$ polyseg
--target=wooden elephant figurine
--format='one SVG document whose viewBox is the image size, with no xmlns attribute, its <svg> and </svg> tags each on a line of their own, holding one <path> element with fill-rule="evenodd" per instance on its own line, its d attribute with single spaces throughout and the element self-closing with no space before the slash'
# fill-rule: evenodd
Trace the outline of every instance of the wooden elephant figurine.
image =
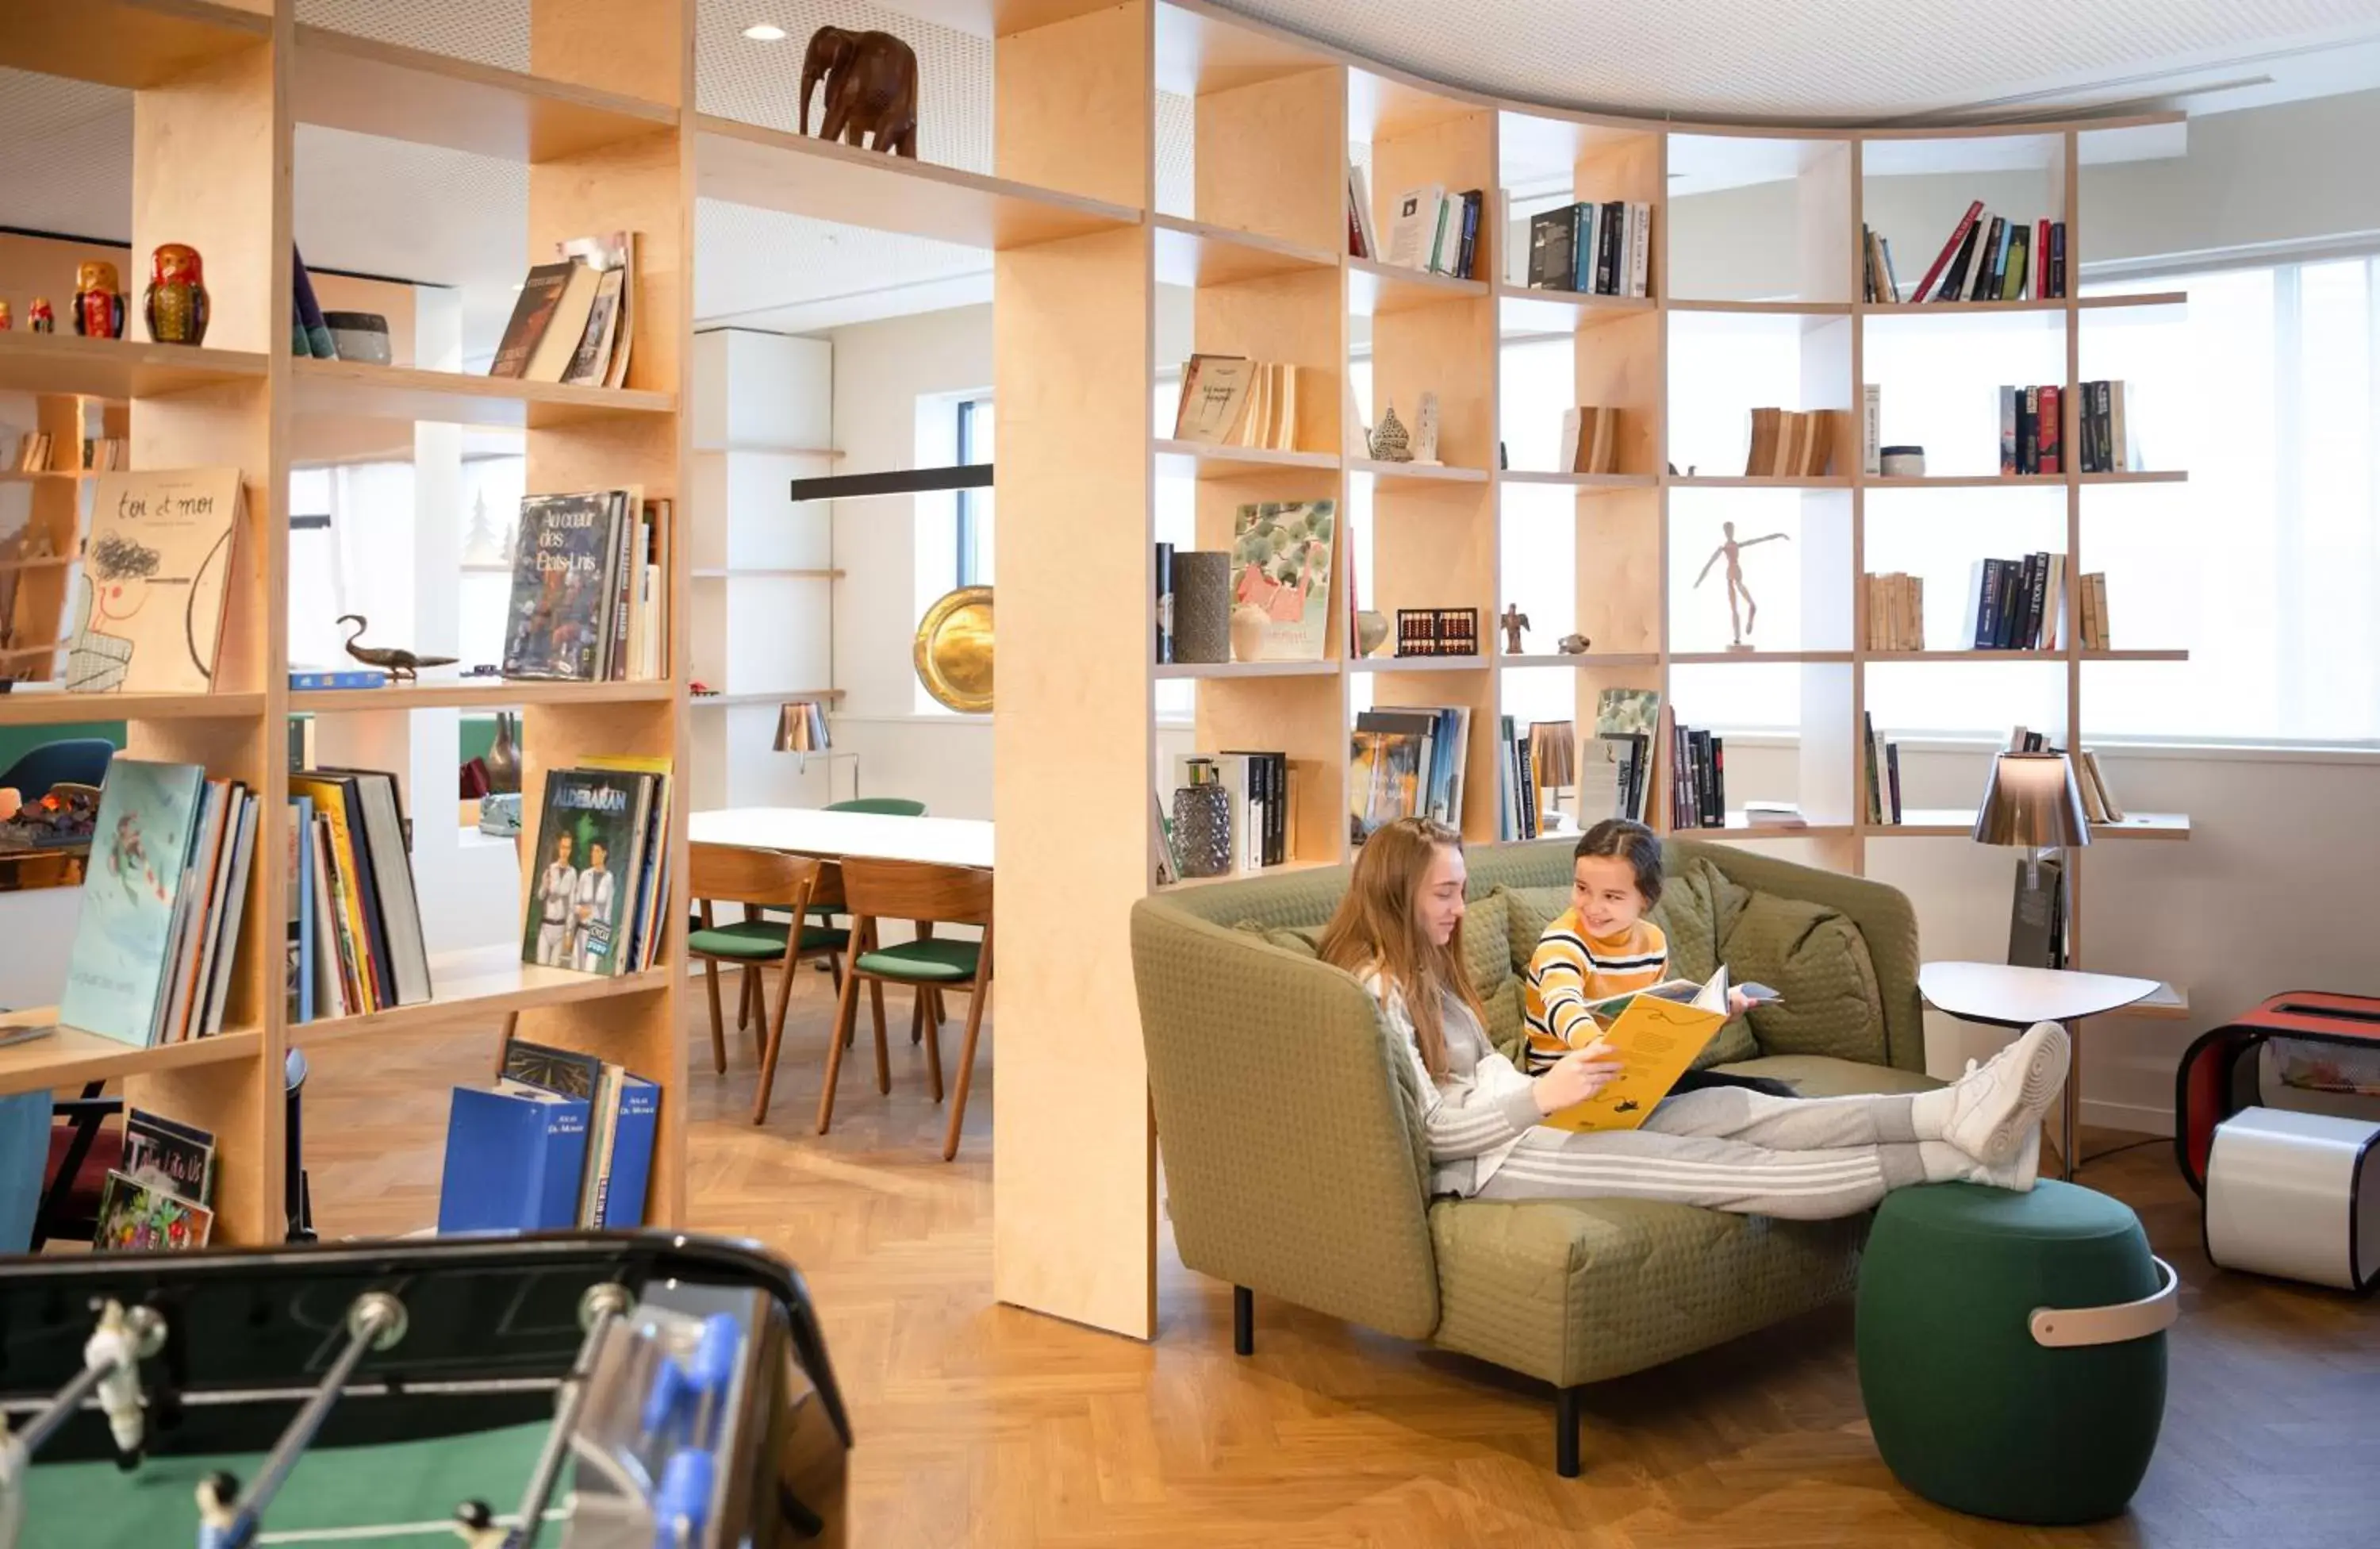
<svg viewBox="0 0 2380 1549">
<path fill-rule="evenodd" d="M 812 90 L 822 79 L 825 92 L 819 137 L 916 159 L 918 67 L 912 48 L 897 37 L 881 31 L 853 31 L 831 26 L 819 28 L 808 45 L 801 79 L 799 131 L 807 135 Z"/>
</svg>

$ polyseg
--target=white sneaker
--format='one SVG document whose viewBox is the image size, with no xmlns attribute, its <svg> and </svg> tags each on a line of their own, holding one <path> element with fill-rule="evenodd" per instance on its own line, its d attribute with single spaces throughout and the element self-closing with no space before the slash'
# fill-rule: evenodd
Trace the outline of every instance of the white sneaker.
<svg viewBox="0 0 2380 1549">
<path fill-rule="evenodd" d="M 2038 1178 L 2042 1131 L 2037 1123 L 2027 1127 L 2014 1160 L 2001 1165 L 1978 1165 L 1967 1180 L 1977 1184 L 2022 1193 L 2031 1191 Z"/>
<path fill-rule="evenodd" d="M 2037 1152 L 2039 1121 L 2056 1099 L 2067 1077 L 2070 1055 L 2069 1038 L 2060 1025 L 2045 1021 L 2033 1026 L 1985 1064 L 1974 1066 L 1950 1089 L 1952 1103 L 1942 1138 L 1989 1166 L 1997 1167 L 2015 1161 L 2028 1131 L 2032 1132 Z"/>
</svg>

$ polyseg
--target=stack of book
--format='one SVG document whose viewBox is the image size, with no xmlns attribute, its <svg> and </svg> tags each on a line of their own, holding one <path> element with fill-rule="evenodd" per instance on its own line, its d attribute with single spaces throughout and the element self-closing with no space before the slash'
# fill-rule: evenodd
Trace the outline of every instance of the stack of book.
<svg viewBox="0 0 2380 1549">
<path fill-rule="evenodd" d="M 657 1084 L 596 1056 L 514 1039 L 506 1043 L 502 1078 L 491 1087 L 453 1089 L 438 1218 L 440 1234 L 580 1228 L 621 1231 L 643 1225 L 661 1101 Z"/>
<path fill-rule="evenodd" d="M 202 766 L 118 758 L 112 760 L 103 784 L 58 1021 L 135 1046 L 155 1046 L 219 1033 L 235 973 L 257 829 L 257 796 L 242 782 L 208 779 Z"/>
<path fill-rule="evenodd" d="M 587 761 L 586 766 L 552 771 L 546 778 L 522 948 L 523 962 L 606 976 L 643 971 L 659 962 L 668 922 L 666 905 L 671 762 L 663 758 L 620 757 Z"/>
<path fill-rule="evenodd" d="M 2062 390 L 2055 384 L 2030 386 L 2002 385 L 1999 389 L 1999 471 L 2004 475 L 2058 474 L 2062 471 Z"/>
<path fill-rule="evenodd" d="M 1710 731 L 1695 729 L 1673 721 L 1670 729 L 1672 777 L 1670 826 L 1673 830 L 1695 828 L 1723 828 L 1726 824 L 1724 740 Z"/>
<path fill-rule="evenodd" d="M 1300 375 L 1305 369 L 1290 363 L 1256 361 L 1242 356 L 1200 353 L 1192 355 L 1184 369 L 1173 438 L 1204 445 L 1231 445 L 1279 450 L 1297 450 Z"/>
<path fill-rule="evenodd" d="M 2085 473 L 2138 471 L 2142 464 L 2126 416 L 2127 384 L 2119 379 L 2082 382 L 2079 388 L 2076 436 L 2079 471 Z"/>
<path fill-rule="evenodd" d="M 1875 652 L 1917 652 L 1925 650 L 1923 578 L 1899 572 L 1864 576 L 1866 618 L 1865 649 Z"/>
<path fill-rule="evenodd" d="M 1500 717 L 1499 738 L 1499 840 L 1504 842 L 1539 838 L 1542 824 L 1533 772 L 1532 731 L 1521 729 L 1512 714 Z"/>
<path fill-rule="evenodd" d="M 1475 278 L 1484 198 L 1482 189 L 1451 192 L 1441 184 L 1407 189 L 1397 197 L 1387 250 L 1381 260 L 1391 265 L 1464 279 Z"/>
<path fill-rule="evenodd" d="M 47 432 L 33 431 L 25 433 L 20 442 L 15 464 L 16 471 L 30 473 L 51 471 L 52 435 Z"/>
<path fill-rule="evenodd" d="M 1352 836 L 1357 844 L 1382 824 L 1418 814 L 1462 830 L 1470 710 L 1466 707 L 1389 707 L 1359 712 L 1352 739 L 1350 782 Z"/>
<path fill-rule="evenodd" d="M 635 488 L 528 496 L 522 500 L 502 671 L 505 677 L 580 681 L 652 680 L 667 677 L 668 573 L 673 504 L 667 499 L 645 500 Z"/>
<path fill-rule="evenodd" d="M 92 1245 L 94 1251 L 147 1251 L 196 1250 L 207 1246 L 213 1218 L 212 1204 L 217 1140 L 212 1132 L 130 1107 L 125 1118 L 120 1165 L 110 1170 L 101 1194 Z"/>
<path fill-rule="evenodd" d="M 358 1015 L 430 1001 L 433 992 L 407 847 L 408 831 L 395 775 L 384 771 L 327 768 L 297 770 L 289 775 L 292 834 L 291 918 L 286 923 L 287 997 L 292 1021 Z"/>
<path fill-rule="evenodd" d="M 1799 411 L 1759 406 L 1751 410 L 1752 429 L 1745 477 L 1825 477 L 1830 470 L 1840 431 L 1847 411 L 1832 409 Z"/>
<path fill-rule="evenodd" d="M 2066 555 L 2041 550 L 2020 559 L 1980 558 L 1973 565 L 1968 616 L 1973 650 L 2056 650 L 2060 644 L 2060 605 L 2064 593 Z"/>
<path fill-rule="evenodd" d="M 1897 741 L 1878 739 L 1872 715 L 1863 711 L 1865 821 L 1872 825 L 1897 825 L 1904 822 Z"/>
<path fill-rule="evenodd" d="M 1601 406 L 1581 406 L 1565 411 L 1562 428 L 1559 471 L 1597 474 L 1615 473 L 1621 409 Z"/>
<path fill-rule="evenodd" d="M 72 470 L 56 470 L 53 466 L 54 441 L 50 433 L 35 431 L 25 433 L 18 445 L 14 465 L 17 471 L 30 473 L 58 471 L 111 471 L 122 469 L 127 457 L 127 441 L 119 437 L 84 437 L 79 442 L 79 460 Z"/>
<path fill-rule="evenodd" d="M 2078 578 L 2076 604 L 2078 616 L 2077 633 L 2082 649 L 2088 651 L 2107 651 L 2112 649 L 2109 642 L 2106 578 L 2104 572 L 2084 573 Z"/>
<path fill-rule="evenodd" d="M 1296 785 L 1286 753 L 1276 751 L 1226 751 L 1178 757 L 1175 763 L 1176 786 L 1221 785 L 1229 794 L 1233 870 L 1252 872 L 1293 860 Z"/>
<path fill-rule="evenodd" d="M 2067 294 L 2066 225 L 2061 221 L 2026 222 L 1987 214 L 1981 201 L 1972 201 L 1910 299 L 1919 302 L 1990 301 L 2060 299 Z M 1887 280 L 1894 303 L 1902 300 L 1887 267 Z M 1870 301 L 1884 300 L 1883 295 L 1870 295 Z"/>
<path fill-rule="evenodd" d="M 1610 817 L 1647 823 L 1665 716 L 1658 689 L 1604 689 L 1598 698 L 1595 732 L 1583 745 L 1579 819 L 1582 829 Z"/>
<path fill-rule="evenodd" d="M 1529 288 L 1615 297 L 1642 298 L 1649 295 L 1651 205 L 1643 201 L 1581 201 L 1531 216 L 1527 284 Z"/>
<path fill-rule="evenodd" d="M 1888 240 L 1872 227 L 1863 225 L 1863 300 L 1871 304 L 1881 303 L 1900 304 L 1902 297 L 1892 262 Z"/>
<path fill-rule="evenodd" d="M 601 236 L 576 238 L 556 244 L 556 261 L 530 268 L 490 368 L 489 375 L 530 381 L 614 387 L 624 385 L 629 361 L 636 292 L 636 233 L 615 232 Z"/>
</svg>

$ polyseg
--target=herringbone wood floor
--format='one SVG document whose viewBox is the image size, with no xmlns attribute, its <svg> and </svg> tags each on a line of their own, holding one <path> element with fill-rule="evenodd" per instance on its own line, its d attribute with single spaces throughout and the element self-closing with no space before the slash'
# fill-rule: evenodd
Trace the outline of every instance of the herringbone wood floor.
<svg viewBox="0 0 2380 1549">
<path fill-rule="evenodd" d="M 1551 1471 L 1549 1397 L 1519 1378 L 1259 1299 L 1257 1356 L 1230 1354 L 1228 1289 L 1164 1261 L 1160 1338 L 1146 1346 L 991 1304 L 989 1297 L 990 1038 L 958 1161 L 939 1161 L 940 1118 L 896 1002 L 892 1094 L 878 1096 L 864 1041 L 845 1073 L 833 1134 L 812 1134 L 830 1003 L 824 977 L 803 974 L 773 1108 L 765 1128 L 747 1124 L 756 1066 L 750 1043 L 731 1039 L 728 1074 L 710 1072 L 707 1030 L 695 1025 L 691 1189 L 696 1226 L 763 1239 L 799 1263 L 815 1295 L 859 1438 L 853 1462 L 856 1543 L 865 1546 L 1192 1544 L 1206 1546 L 1750 1545 L 2153 1545 L 2164 1549 L 2320 1549 L 2380 1543 L 2380 1302 L 2211 1270 L 2199 1248 L 2194 1202 L 2159 1145 L 2095 1165 L 2085 1181 L 2131 1201 L 2187 1282 L 2161 1449 L 2130 1515 L 2090 1530 L 2049 1532 L 1970 1519 L 1925 1505 L 1897 1486 L 1874 1452 L 1859 1402 L 1847 1305 L 1589 1393 L 1585 1478 L 1563 1482 Z M 482 1075 L 499 1034 L 487 1028 L 323 1049 L 308 1092 L 307 1150 L 324 1236 L 408 1231 L 434 1219 L 447 1083 Z"/>
</svg>

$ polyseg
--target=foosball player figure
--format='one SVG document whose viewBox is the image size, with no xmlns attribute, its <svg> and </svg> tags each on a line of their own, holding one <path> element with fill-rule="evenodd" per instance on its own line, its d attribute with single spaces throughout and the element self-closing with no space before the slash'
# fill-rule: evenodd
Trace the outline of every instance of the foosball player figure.
<svg viewBox="0 0 2380 1549">
<path fill-rule="evenodd" d="M 105 1372 L 98 1384 L 98 1400 L 109 1421 L 118 1469 L 129 1471 L 139 1465 L 145 1438 L 139 1360 L 139 1343 L 121 1304 L 112 1299 L 106 1301 L 96 1327 L 84 1347 L 85 1365 L 103 1367 Z"/>
<path fill-rule="evenodd" d="M 455 1513 L 455 1532 L 468 1549 L 501 1549 L 518 1541 L 505 1530 L 496 1525 L 492 1511 L 485 1501 L 474 1499 L 462 1502 Z"/>
<path fill-rule="evenodd" d="M 199 1482 L 194 1492 L 198 1508 L 197 1549 L 234 1549 L 233 1531 L 237 1520 L 239 1482 L 231 1473 L 219 1470 L 207 1473 Z"/>
</svg>

